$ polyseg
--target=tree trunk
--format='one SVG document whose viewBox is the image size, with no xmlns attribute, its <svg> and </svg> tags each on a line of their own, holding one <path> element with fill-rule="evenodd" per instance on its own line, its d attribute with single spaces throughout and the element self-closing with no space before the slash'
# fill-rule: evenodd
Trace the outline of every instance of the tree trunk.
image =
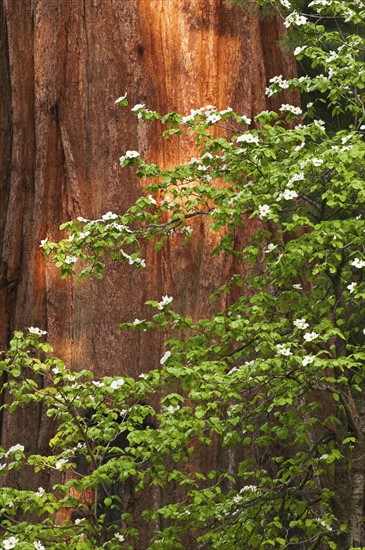
<svg viewBox="0 0 365 550">
<path fill-rule="evenodd" d="M 222 0 L 58 0 L 0 0 L 2 93 L 0 99 L 1 134 L 0 227 L 1 278 L 0 293 L 0 350 L 5 348 L 14 329 L 38 326 L 46 330 L 56 352 L 74 369 L 89 368 L 99 375 L 126 373 L 135 376 L 158 365 L 163 345 L 163 335 L 120 333 L 118 322 L 145 316 L 143 304 L 146 299 L 160 299 L 163 294 L 173 295 L 175 309 L 194 317 L 208 315 L 210 307 L 207 298 L 223 281 L 232 268 L 224 256 L 210 257 L 209 251 L 216 238 L 204 220 L 193 222 L 195 238 L 192 245 L 182 248 L 179 236 L 175 236 L 160 255 L 147 250 L 147 268 L 143 273 L 127 266 L 109 265 L 104 281 L 63 281 L 52 263 L 43 259 L 39 244 L 42 238 L 57 239 L 60 235 L 58 228 L 62 222 L 80 215 L 95 219 L 110 210 L 119 213 L 129 207 L 142 191 L 132 173 L 119 167 L 118 157 L 128 149 L 136 149 L 149 160 L 168 166 L 193 157 L 190 142 L 179 139 L 163 142 L 154 127 L 133 117 L 129 109 L 122 109 L 114 104 L 116 98 L 127 91 L 130 104 L 140 103 L 162 112 L 174 110 L 187 113 L 192 108 L 212 103 L 219 108 L 231 107 L 249 116 L 271 106 L 264 94 L 269 78 L 277 74 L 294 74 L 294 62 L 282 51 L 279 41 L 284 29 L 276 19 L 264 22 L 248 12 L 227 7 Z M 15 417 L 4 414 L 1 420 L 1 445 L 24 444 L 28 453 L 46 451 L 49 430 L 41 412 L 27 410 Z M 11 481 L 17 487 L 32 486 L 21 474 Z M 241 241 L 247 241 L 251 229 L 246 225 Z M 211 449 L 209 459 L 214 464 L 217 450 Z M 279 104 L 293 99 L 288 95 L 281 98 Z"/>
</svg>

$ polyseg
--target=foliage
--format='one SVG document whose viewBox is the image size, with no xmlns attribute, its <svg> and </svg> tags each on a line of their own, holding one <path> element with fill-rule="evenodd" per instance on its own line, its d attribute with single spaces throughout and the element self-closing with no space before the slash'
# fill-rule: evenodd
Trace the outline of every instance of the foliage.
<svg viewBox="0 0 365 550">
<path fill-rule="evenodd" d="M 10 413 L 35 402 L 41 404 L 58 425 L 47 456 L 26 456 L 21 444 L 1 453 L 0 474 L 28 465 L 36 472 L 53 470 L 69 473 L 50 493 L 3 488 L 0 497 L 3 548 L 102 548 L 139 547 L 135 519 L 125 511 L 118 487 L 132 479 L 135 491 L 149 492 L 160 486 L 169 495 L 176 493 L 162 508 L 143 511 L 144 521 L 160 525 L 148 548 L 184 548 L 187 534 L 193 548 L 348 548 L 364 544 L 362 509 L 364 500 L 365 464 L 363 454 L 365 439 L 364 363 L 365 171 L 365 119 L 364 10 L 361 0 L 313 0 L 308 14 L 293 11 L 288 0 L 278 3 L 286 28 L 296 29 L 298 44 L 293 54 L 320 69 L 315 75 L 284 80 L 282 76 L 273 78 L 266 92 L 271 97 L 286 89 L 316 92 L 314 103 L 302 107 L 283 105 L 278 112 L 260 112 L 251 122 L 246 116 L 208 106 L 184 116 L 173 112 L 163 116 L 140 105 L 131 108 L 140 119 L 164 122 L 166 139 L 185 132 L 196 136 L 197 154 L 188 164 L 166 169 L 143 160 L 137 151 L 127 151 L 121 159 L 121 166 L 135 166 L 138 178 L 150 178 L 144 195 L 124 214 L 107 213 L 97 220 L 79 218 L 61 226 L 69 235 L 58 243 L 41 242 L 47 256 L 52 256 L 64 276 L 103 277 L 106 257 L 146 269 L 143 251 L 148 240 L 159 250 L 174 232 L 181 231 L 187 244 L 193 237 L 190 219 L 205 215 L 220 239 L 212 253 L 222 253 L 236 257 L 237 272 L 211 297 L 211 301 L 238 286 L 245 289 L 231 306 L 204 319 L 192 320 L 172 309 L 172 296 L 146 303 L 152 311 L 150 318 L 122 324 L 121 330 L 168 330 L 170 335 L 159 367 L 136 380 L 127 376 L 97 379 L 90 371 L 71 372 L 43 340 L 43 331 L 30 327 L 28 335 L 17 331 L 0 365 L 6 380 L 2 390 L 10 397 L 4 406 Z M 213 446 L 219 449 L 224 463 L 220 469 L 193 469 L 194 459 Z M 235 231 L 256 219 L 257 230 L 244 250 L 236 248 Z M 317 108 L 325 106 L 332 124 L 315 119 Z M 57 523 L 57 511 L 73 510 L 72 519 Z M 339 114 L 352 121 L 344 127 L 335 127 Z M 79 498 L 92 487 L 95 499 Z M 148 405 L 160 395 L 158 406 Z M 126 107 L 126 96 L 116 101 Z M 328 30 L 329 18 L 337 24 Z M 260 0 L 259 5 L 274 3 Z"/>
</svg>

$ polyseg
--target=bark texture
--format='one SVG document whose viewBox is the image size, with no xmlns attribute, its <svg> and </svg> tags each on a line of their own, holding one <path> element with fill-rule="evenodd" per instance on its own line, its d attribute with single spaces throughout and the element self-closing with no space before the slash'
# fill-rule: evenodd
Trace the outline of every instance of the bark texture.
<svg viewBox="0 0 365 550">
<path fill-rule="evenodd" d="M 166 112 L 173 110 L 187 113 L 192 108 L 208 104 L 223 108 L 229 106 L 249 116 L 270 106 L 264 94 L 269 78 L 277 74 L 287 76 L 294 73 L 294 63 L 281 49 L 280 40 L 283 30 L 277 19 L 262 21 L 248 12 L 227 7 L 222 0 L 32 0 L 0 0 L 0 59 L 2 91 L 0 99 L 0 259 L 1 265 L 0 302 L 0 349 L 4 349 L 14 329 L 36 326 L 46 329 L 57 353 L 74 369 L 89 368 L 101 375 L 126 373 L 137 376 L 158 364 L 163 344 L 163 335 L 139 335 L 119 332 L 117 323 L 143 316 L 143 304 L 146 299 L 160 299 L 162 294 L 173 295 L 176 309 L 193 316 L 209 314 L 208 295 L 220 285 L 232 268 L 226 257 L 209 257 L 209 250 L 217 237 L 208 230 L 205 220 L 194 221 L 195 243 L 183 248 L 177 235 L 159 256 L 147 250 L 147 270 L 143 273 L 124 266 L 110 265 L 103 281 L 88 281 L 77 284 L 72 280 L 62 281 L 55 267 L 43 259 L 38 243 L 44 238 L 58 239 L 60 223 L 80 215 L 91 218 L 100 216 L 107 211 L 123 212 L 142 192 L 132 173 L 120 169 L 118 159 L 127 149 L 137 149 L 150 160 L 167 166 L 189 159 L 192 155 L 191 144 L 179 139 L 163 142 L 154 127 L 135 119 L 128 110 L 118 108 L 113 101 L 126 91 L 131 104 L 144 103 L 150 108 Z M 28 410 L 14 418 L 4 415 L 1 420 L 1 443 L 6 447 L 21 441 L 27 452 L 42 452 L 48 441 L 48 431 L 41 412 Z M 12 481 L 19 488 L 29 483 L 21 475 Z M 250 237 L 248 225 L 239 237 L 241 244 Z M 214 448 L 207 459 L 213 464 L 219 459 Z M 293 100 L 288 96 L 280 98 L 280 103 Z"/>
</svg>

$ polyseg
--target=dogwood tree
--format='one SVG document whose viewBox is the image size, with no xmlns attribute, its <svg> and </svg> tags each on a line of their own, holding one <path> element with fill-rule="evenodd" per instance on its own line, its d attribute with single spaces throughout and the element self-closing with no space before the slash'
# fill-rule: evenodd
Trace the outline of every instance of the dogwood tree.
<svg viewBox="0 0 365 550">
<path fill-rule="evenodd" d="M 103 277 L 107 258 L 148 270 L 144 256 L 146 245 L 160 249 L 177 231 L 183 234 L 186 247 L 194 236 L 189 220 L 199 216 L 207 217 L 218 236 L 211 252 L 235 256 L 236 270 L 211 297 L 212 303 L 222 293 L 233 293 L 231 306 L 202 319 L 187 318 L 174 309 L 173 295 L 146 303 L 146 317 L 122 324 L 122 331 L 166 331 L 165 352 L 156 368 L 135 379 L 126 376 L 97 378 L 87 369 L 73 373 L 52 351 L 41 328 L 29 327 L 28 333 L 17 332 L 0 365 L 8 380 L 2 390 L 12 397 L 6 407 L 12 412 L 33 402 L 42 403 L 47 415 L 58 423 L 48 456 L 26 456 L 21 443 L 1 452 L 0 474 L 16 468 L 30 468 L 37 472 L 57 470 L 65 475 L 51 494 L 4 487 L 0 496 L 2 548 L 139 548 L 134 518 L 124 510 L 123 484 L 131 482 L 138 493 L 156 486 L 166 493 L 165 506 L 145 509 L 142 516 L 157 527 L 148 548 L 185 548 L 186 533 L 196 548 L 357 548 L 365 545 L 363 513 L 365 478 L 365 402 L 364 398 L 365 284 L 365 139 L 365 9 L 361 0 L 312 0 L 304 14 L 287 0 L 272 2 L 261 0 L 257 4 L 275 6 L 293 35 L 295 57 L 310 63 L 314 72 L 288 80 L 279 75 L 268 84 L 267 95 L 278 96 L 283 89 L 301 90 L 303 108 L 284 103 L 277 112 L 259 112 L 251 121 L 246 114 L 206 105 L 183 115 L 175 113 L 162 115 L 138 103 L 131 110 L 147 124 L 162 121 L 166 138 L 174 139 L 175 134 L 195 135 L 197 146 L 189 163 L 164 170 L 135 151 L 124 151 L 119 163 L 136 169 L 136 175 L 146 181 L 145 192 L 126 213 L 108 212 L 96 221 L 82 218 L 64 223 L 65 238 L 57 243 L 41 241 L 46 255 L 54 260 L 64 276 Z M 195 468 L 195 458 L 214 446 L 222 456 L 221 468 Z M 257 228 L 248 246 L 238 247 L 235 237 L 237 229 L 255 223 Z M 128 105 L 127 95 L 116 99 L 121 108 Z M 64 510 L 70 511 L 65 521 L 59 520 Z M 326 109 L 326 122 L 317 117 Z"/>
</svg>

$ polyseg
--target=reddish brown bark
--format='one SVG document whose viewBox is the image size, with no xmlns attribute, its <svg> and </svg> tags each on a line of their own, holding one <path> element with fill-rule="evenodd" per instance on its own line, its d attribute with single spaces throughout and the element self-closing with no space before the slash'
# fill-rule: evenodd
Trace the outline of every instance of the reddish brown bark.
<svg viewBox="0 0 365 550">
<path fill-rule="evenodd" d="M 0 348 L 5 348 L 13 330 L 33 325 L 46 329 L 57 353 L 73 368 L 89 368 L 100 375 L 125 373 L 136 375 L 157 365 L 163 344 L 163 335 L 120 333 L 117 323 L 143 316 L 143 304 L 146 299 L 159 299 L 163 293 L 173 295 L 176 309 L 193 316 L 209 313 L 208 296 L 224 280 L 231 267 L 224 256 L 210 257 L 209 251 L 216 236 L 210 232 L 204 219 L 193 222 L 195 239 L 192 245 L 184 248 L 176 236 L 159 256 L 147 250 L 147 270 L 142 273 L 125 266 L 110 265 L 103 281 L 61 281 L 57 269 L 43 258 L 38 244 L 42 238 L 58 239 L 60 223 L 77 216 L 97 217 L 109 210 L 122 213 L 140 193 L 140 188 L 131 172 L 119 168 L 118 158 L 126 149 L 137 149 L 149 159 L 167 166 L 191 158 L 191 144 L 180 141 L 163 142 L 154 127 L 136 120 L 128 110 L 122 110 L 113 103 L 116 98 L 127 91 L 131 104 L 141 103 L 163 112 L 174 110 L 187 113 L 191 108 L 212 103 L 220 108 L 230 105 L 236 110 L 250 116 L 269 106 L 264 91 L 270 77 L 276 74 L 288 75 L 294 71 L 293 61 L 284 54 L 279 45 L 282 28 L 276 19 L 263 23 L 250 13 L 229 8 L 220 0 L 62 0 L 0 0 L 2 91 L 0 102 L 1 131 L 0 230 L 1 277 L 0 296 Z M 42 415 L 27 411 L 14 418 L 2 417 L 2 445 L 22 442 L 28 452 L 39 452 L 46 446 L 47 436 Z M 23 487 L 26 481 L 20 475 L 13 483 Z M 213 448 L 209 459 L 214 463 L 216 454 Z M 248 239 L 247 227 L 240 240 Z"/>
</svg>

